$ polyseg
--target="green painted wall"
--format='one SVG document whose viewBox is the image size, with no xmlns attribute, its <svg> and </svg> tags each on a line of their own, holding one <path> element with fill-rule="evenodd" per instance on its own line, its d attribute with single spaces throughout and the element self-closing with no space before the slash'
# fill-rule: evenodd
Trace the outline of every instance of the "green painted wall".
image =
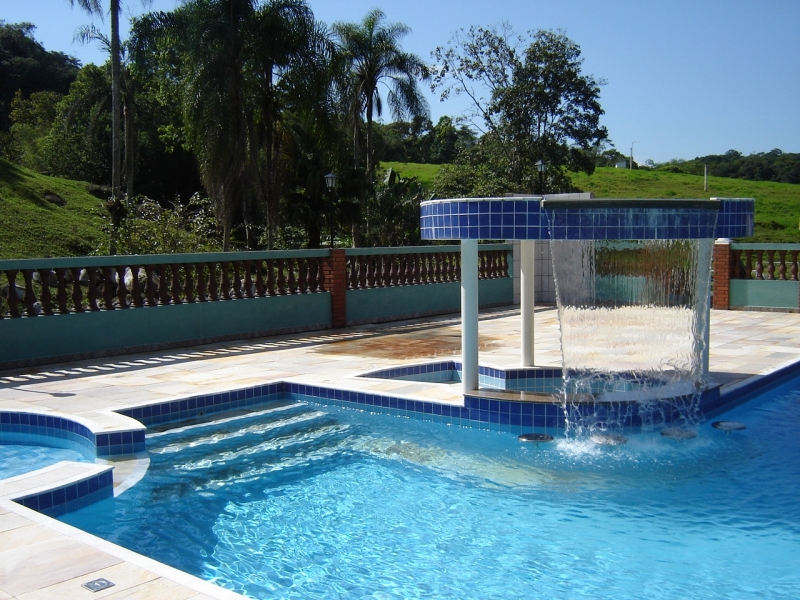
<svg viewBox="0 0 800 600">
<path fill-rule="evenodd" d="M 417 314 L 456 312 L 460 311 L 460 281 L 433 284 L 376 288 L 361 290 L 347 290 L 347 322 L 359 322 L 406 317 Z M 479 305 L 508 304 L 513 303 L 513 279 L 506 278 L 479 280 Z"/>
<path fill-rule="evenodd" d="M 139 308 L 123 310 L 0 320 L 0 363 L 103 351 L 113 349 L 171 343 L 283 329 L 317 327 L 321 329 L 328 327 L 331 319 L 329 292 L 284 296 Z"/>
<path fill-rule="evenodd" d="M 797 309 L 800 305 L 799 295 L 800 291 L 800 282 L 796 281 L 770 280 L 747 280 L 731 279 L 729 283 L 729 307 L 758 307 L 781 308 L 792 308 Z"/>
</svg>

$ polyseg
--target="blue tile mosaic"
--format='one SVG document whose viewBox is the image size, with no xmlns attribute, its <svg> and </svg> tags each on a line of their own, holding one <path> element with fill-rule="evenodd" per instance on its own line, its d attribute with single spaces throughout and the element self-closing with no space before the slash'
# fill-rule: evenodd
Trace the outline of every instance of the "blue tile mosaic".
<svg viewBox="0 0 800 600">
<path fill-rule="evenodd" d="M 103 499 L 113 496 L 113 483 L 112 466 L 92 476 L 70 484 L 27 496 L 16 498 L 15 501 L 22 505 L 52 517 L 56 517 L 83 508 Z"/>
<path fill-rule="evenodd" d="M 628 239 L 698 239 L 728 237 L 746 237 L 753 234 L 754 220 L 754 199 L 713 199 L 705 201 L 676 200 L 640 200 L 622 201 L 597 199 L 592 201 L 555 201 L 533 197 L 526 199 L 493 198 L 483 199 L 436 200 L 421 203 L 420 222 L 422 239 L 433 240 L 477 239 L 568 239 L 605 240 Z"/>
<path fill-rule="evenodd" d="M 273 383 L 209 395 L 199 395 L 188 398 L 144 406 L 120 410 L 119 413 L 137 420 L 147 427 L 168 422 L 183 420 L 220 412 L 251 407 L 277 398 L 284 393 L 287 384 L 280 382 Z M 119 440 L 119 444 L 124 446 L 129 443 L 127 438 Z M 136 445 L 140 440 L 136 437 L 130 440 L 131 444 Z M 107 440 L 106 444 L 115 445 L 115 440 Z M 144 443 L 144 431 L 140 442 Z"/>
</svg>

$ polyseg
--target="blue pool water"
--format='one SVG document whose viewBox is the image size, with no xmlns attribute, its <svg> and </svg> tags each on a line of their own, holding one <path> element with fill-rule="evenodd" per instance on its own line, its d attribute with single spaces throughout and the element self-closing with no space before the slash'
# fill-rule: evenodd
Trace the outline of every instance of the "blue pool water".
<svg viewBox="0 0 800 600">
<path fill-rule="evenodd" d="M 521 444 L 513 435 L 281 400 L 258 414 L 148 435 L 151 466 L 144 480 L 122 495 L 60 518 L 95 534 L 254 598 L 518 598 L 800 598 L 800 377 L 718 417 L 747 423 L 746 431 L 727 434 L 702 424 L 695 439 L 677 441 L 653 433 L 629 435 L 629 444 L 611 448 L 565 439 L 542 445 Z"/>
<path fill-rule="evenodd" d="M 35 470 L 46 467 L 61 461 L 94 462 L 78 450 L 37 445 L 6 443 L 6 440 L 0 439 L 0 480 L 20 475 Z"/>
</svg>

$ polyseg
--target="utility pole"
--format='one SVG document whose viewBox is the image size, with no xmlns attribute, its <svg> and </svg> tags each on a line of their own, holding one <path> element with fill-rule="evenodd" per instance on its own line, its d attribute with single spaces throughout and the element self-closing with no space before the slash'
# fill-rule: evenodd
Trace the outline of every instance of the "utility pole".
<svg viewBox="0 0 800 600">
<path fill-rule="evenodd" d="M 708 191 L 708 173 L 707 164 L 704 164 L 704 191 Z"/>
<path fill-rule="evenodd" d="M 631 143 L 630 154 L 629 169 L 633 169 L 633 147 L 636 142 L 637 141 L 632 141 Z"/>
</svg>

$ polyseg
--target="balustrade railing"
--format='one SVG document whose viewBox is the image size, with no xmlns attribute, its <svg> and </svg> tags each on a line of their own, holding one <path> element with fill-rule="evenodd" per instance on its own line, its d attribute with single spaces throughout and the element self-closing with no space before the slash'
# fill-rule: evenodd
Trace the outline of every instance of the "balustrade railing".
<svg viewBox="0 0 800 600">
<path fill-rule="evenodd" d="M 460 253 L 460 246 L 442 246 L 424 249 L 411 247 L 387 249 L 350 249 L 346 251 L 346 275 L 347 289 L 366 289 L 395 286 L 451 282 L 460 281 L 461 276 Z M 509 276 L 508 247 L 498 244 L 487 244 L 479 249 L 479 279 L 491 279 Z"/>
<path fill-rule="evenodd" d="M 766 280 L 778 280 L 797 281 L 799 275 L 798 254 L 800 254 L 800 244 L 767 244 L 744 243 L 730 245 L 733 256 L 730 278 L 735 279 Z"/>
<path fill-rule="evenodd" d="M 138 308 L 322 292 L 331 289 L 331 280 L 326 278 L 326 263 L 331 253 L 327 250 L 246 252 L 194 254 L 7 260 L 0 262 L 0 319 Z M 460 246 L 436 246 L 431 247 L 379 248 L 347 249 L 345 277 L 348 290 L 460 281 Z M 509 277 L 509 245 L 485 244 L 479 249 L 479 279 Z M 328 272 L 327 278 L 343 276 Z"/>
<path fill-rule="evenodd" d="M 322 292 L 326 290 L 323 264 L 329 251 L 296 251 L 292 252 L 250 252 L 141 256 L 126 256 L 0 261 L 0 293 L 4 307 L 0 305 L 0 318 L 62 314 L 220 301 L 237 299 Z"/>
</svg>

